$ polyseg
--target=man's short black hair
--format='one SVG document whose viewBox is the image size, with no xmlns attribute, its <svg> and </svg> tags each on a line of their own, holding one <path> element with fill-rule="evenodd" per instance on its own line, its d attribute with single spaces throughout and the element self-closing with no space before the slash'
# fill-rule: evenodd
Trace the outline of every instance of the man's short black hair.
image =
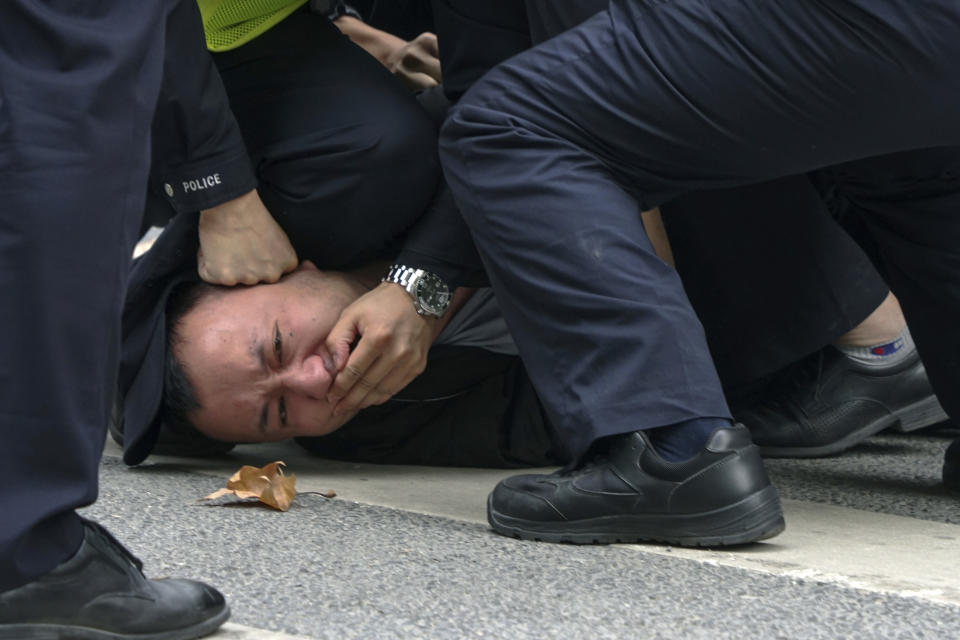
<svg viewBox="0 0 960 640">
<path fill-rule="evenodd" d="M 166 346 L 164 369 L 163 395 L 160 410 L 162 429 L 153 452 L 162 454 L 205 456 L 227 452 L 234 444 L 215 440 L 201 433 L 193 424 L 192 415 L 201 408 L 195 387 L 177 353 L 184 341 L 180 332 L 183 318 L 203 300 L 220 292 L 222 288 L 204 282 L 194 281 L 181 284 L 169 296 L 166 311 Z"/>
</svg>

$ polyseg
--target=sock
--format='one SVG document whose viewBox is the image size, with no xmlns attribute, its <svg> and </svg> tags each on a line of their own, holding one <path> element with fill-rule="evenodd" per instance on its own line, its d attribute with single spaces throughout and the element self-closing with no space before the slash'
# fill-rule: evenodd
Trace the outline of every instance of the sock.
<svg viewBox="0 0 960 640">
<path fill-rule="evenodd" d="M 673 462 L 680 462 L 691 458 L 701 451 L 712 433 L 718 428 L 732 426 L 732 421 L 724 418 L 714 418 L 699 418 L 652 429 L 647 432 L 656 451 L 664 459 Z"/>
<path fill-rule="evenodd" d="M 860 365 L 870 368 L 883 369 L 898 365 L 911 356 L 916 350 L 913 340 L 908 328 L 905 327 L 899 336 L 888 342 L 869 346 L 836 346 L 840 351 L 851 360 Z"/>
</svg>

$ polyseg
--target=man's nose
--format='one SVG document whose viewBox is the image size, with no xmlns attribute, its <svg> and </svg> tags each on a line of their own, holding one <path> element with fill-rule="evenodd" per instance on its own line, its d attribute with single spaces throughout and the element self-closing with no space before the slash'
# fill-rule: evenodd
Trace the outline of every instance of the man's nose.
<svg viewBox="0 0 960 640">
<path fill-rule="evenodd" d="M 331 377 L 325 366 L 322 357 L 315 355 L 306 358 L 296 367 L 292 367 L 284 376 L 284 387 L 293 392 L 315 399 L 325 398 L 331 383 Z"/>
</svg>

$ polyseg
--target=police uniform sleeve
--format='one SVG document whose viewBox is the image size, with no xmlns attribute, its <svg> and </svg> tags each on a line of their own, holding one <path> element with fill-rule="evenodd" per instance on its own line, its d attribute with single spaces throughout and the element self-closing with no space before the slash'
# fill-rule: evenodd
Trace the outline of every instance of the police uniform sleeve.
<svg viewBox="0 0 960 640">
<path fill-rule="evenodd" d="M 488 282 L 470 232 L 457 207 L 452 194 L 444 181 L 440 186 L 436 196 L 422 216 L 409 231 L 396 258 L 396 263 L 424 269 L 438 275 L 453 287 L 463 286 L 468 287 L 488 286 Z"/>
<path fill-rule="evenodd" d="M 153 163 L 151 173 L 151 187 L 154 192 L 168 201 L 176 212 L 195 211 L 212 207 L 237 197 L 255 188 L 257 183 L 240 131 L 230 108 L 224 87 L 206 46 L 201 19 L 196 0 L 179 0 L 168 21 L 163 82 L 153 124 Z"/>
</svg>

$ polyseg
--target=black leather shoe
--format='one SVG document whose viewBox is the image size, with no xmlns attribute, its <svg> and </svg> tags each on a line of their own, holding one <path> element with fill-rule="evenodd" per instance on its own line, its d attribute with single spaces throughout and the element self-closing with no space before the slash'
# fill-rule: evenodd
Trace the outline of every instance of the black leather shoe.
<svg viewBox="0 0 960 640">
<path fill-rule="evenodd" d="M 947 417 L 932 391 L 923 365 L 916 353 L 895 368 L 878 371 L 858 365 L 833 347 L 827 347 L 788 370 L 781 381 L 761 404 L 741 410 L 734 409 L 735 418 L 748 427 L 763 456 L 775 457 L 817 457 L 837 454 L 888 428 L 910 431 L 945 421 Z"/>
<path fill-rule="evenodd" d="M 0 640 L 50 640 L 60 638 L 83 640 L 190 640 L 210 634 L 222 625 L 229 616 L 229 609 L 222 595 L 213 588 L 198 582 L 183 580 L 147 580 L 141 572 L 141 563 L 101 526 L 85 520 L 85 538 L 78 552 L 70 559 L 35 581 L 0 594 Z"/>
<path fill-rule="evenodd" d="M 488 521 L 499 534 L 525 539 L 583 544 L 651 541 L 688 546 L 713 546 L 742 544 L 773 537 L 785 528 L 778 492 L 770 483 L 757 450 L 743 425 L 715 430 L 704 449 L 692 459 L 677 464 L 663 460 L 655 451 L 643 431 L 609 438 L 577 468 L 548 475 L 519 475 L 502 480 L 488 498 Z"/>
<path fill-rule="evenodd" d="M 948 490 L 953 492 L 960 493 L 960 438 L 957 438 L 947 449 L 945 455 L 942 473 L 943 481 Z"/>
</svg>

